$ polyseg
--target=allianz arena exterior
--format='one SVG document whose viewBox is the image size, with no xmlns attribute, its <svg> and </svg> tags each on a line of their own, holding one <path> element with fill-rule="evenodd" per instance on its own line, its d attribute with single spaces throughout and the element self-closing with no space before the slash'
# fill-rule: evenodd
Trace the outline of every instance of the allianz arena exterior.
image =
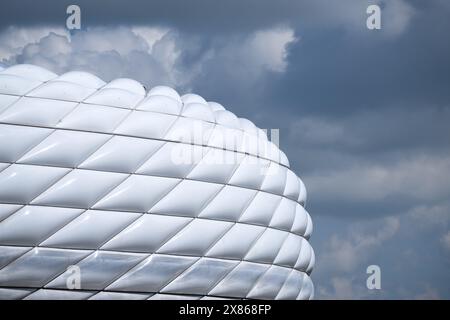
<svg viewBox="0 0 450 320">
<path fill-rule="evenodd" d="M 220 105 L 193 94 L 181 96 L 172 88 L 159 86 L 148 91 L 139 83 L 130 79 L 117 79 L 108 83 L 86 72 L 69 72 L 59 76 L 45 69 L 31 65 L 18 65 L 0 69 L 0 299 L 312 299 L 313 285 L 309 276 L 314 264 L 314 253 L 308 241 L 312 231 L 312 220 L 305 210 L 306 192 L 303 182 L 289 168 L 288 158 L 267 137 L 264 132 L 247 119 L 238 118 Z"/>
</svg>

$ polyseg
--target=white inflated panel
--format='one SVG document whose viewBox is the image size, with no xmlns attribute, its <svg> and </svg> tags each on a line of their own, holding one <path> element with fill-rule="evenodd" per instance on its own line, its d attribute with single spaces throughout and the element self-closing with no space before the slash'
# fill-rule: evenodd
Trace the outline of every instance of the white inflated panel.
<svg viewBox="0 0 450 320">
<path fill-rule="evenodd" d="M 315 263 L 314 252 L 308 241 L 313 229 L 312 218 L 305 208 L 307 193 L 303 181 L 291 170 L 285 153 L 267 138 L 266 132 L 247 119 L 239 118 L 218 102 L 208 102 L 200 95 L 189 93 L 182 95 L 168 86 L 156 86 L 147 91 L 144 85 L 132 79 L 122 78 L 106 82 L 85 71 L 71 71 L 59 76 L 43 68 L 31 65 L 0 66 L 0 299 L 89 299 L 93 300 L 236 299 L 311 299 L 315 291 L 310 276 Z M 80 286 L 74 289 L 68 288 L 77 269 L 81 271 Z"/>
</svg>

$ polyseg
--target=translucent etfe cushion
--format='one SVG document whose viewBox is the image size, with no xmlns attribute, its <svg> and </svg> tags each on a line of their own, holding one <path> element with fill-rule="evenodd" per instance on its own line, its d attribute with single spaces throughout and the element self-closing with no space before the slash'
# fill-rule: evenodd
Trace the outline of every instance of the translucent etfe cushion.
<svg viewBox="0 0 450 320">
<path fill-rule="evenodd" d="M 138 218 L 141 214 L 129 212 L 108 211 L 92 210 L 88 210 L 78 216 L 69 223 L 57 231 L 45 240 L 41 245 L 47 247 L 71 248 L 78 249 L 96 249 L 106 242 Z"/>
<path fill-rule="evenodd" d="M 214 295 L 244 298 L 252 288 L 260 277 L 268 270 L 270 266 L 268 265 L 246 262 L 242 262 L 216 285 L 212 289 L 208 294 Z"/>
<path fill-rule="evenodd" d="M 260 236 L 246 256 L 245 260 L 265 263 L 273 263 L 275 258 L 288 235 L 288 232 L 267 228 L 261 237 Z"/>
<path fill-rule="evenodd" d="M 39 143 L 51 134 L 54 130 L 43 128 L 31 127 L 16 125 L 0 124 L 0 162 L 15 162 L 28 151 Z"/>
<path fill-rule="evenodd" d="M 114 291 L 149 292 L 157 292 L 194 263 L 199 258 L 189 257 L 154 254 L 135 267 L 111 284 L 107 289 Z"/>
<path fill-rule="evenodd" d="M 101 197 L 107 194 L 107 192 L 122 182 L 128 176 L 124 174 L 87 170 L 75 169 L 65 176 L 33 201 L 33 204 L 69 207 L 84 208 L 89 208 L 95 204 Z"/>
<path fill-rule="evenodd" d="M 140 252 L 154 252 L 177 233 L 193 219 L 188 218 L 164 215 L 148 214 L 143 214 L 143 215 L 126 228 L 114 236 L 113 238 L 103 245 L 102 249 L 109 250 Z"/>
<path fill-rule="evenodd" d="M 136 94 L 127 90 L 120 89 L 116 88 L 107 88 L 105 87 L 98 91 L 94 94 L 86 99 L 84 103 L 90 103 L 121 108 L 125 108 L 132 109 L 142 100 L 144 96 Z"/>
<path fill-rule="evenodd" d="M 91 154 L 106 142 L 111 137 L 107 135 L 94 133 L 66 130 L 56 130 L 23 156 L 17 161 L 21 163 L 67 167 L 75 167 L 87 158 Z"/>
<path fill-rule="evenodd" d="M 200 212 L 199 217 L 233 221 L 237 221 L 258 191 L 231 186 L 225 186 L 204 209 Z"/>
<path fill-rule="evenodd" d="M 214 257 L 229 259 L 243 259 L 249 250 L 252 245 L 264 231 L 266 229 L 264 227 L 239 223 L 237 223 L 208 251 L 207 256 Z"/>
<path fill-rule="evenodd" d="M 81 209 L 76 209 L 52 207 L 36 206 L 26 206 L 21 209 L 4 220 L 0 222 L 0 245 L 6 245 L 10 244 L 13 245 L 36 246 L 47 237 L 56 232 L 57 230 L 83 212 Z"/>
<path fill-rule="evenodd" d="M 51 99 L 63 100 L 68 101 L 81 102 L 96 91 L 96 89 L 88 88 L 74 83 L 63 81 L 49 81 L 34 89 L 31 92 L 27 93 L 27 96 Z"/>
<path fill-rule="evenodd" d="M 136 106 L 136 110 L 141 110 L 155 112 L 170 114 L 177 115 L 181 113 L 182 103 L 170 97 L 162 95 L 149 95 Z"/>
<path fill-rule="evenodd" d="M 179 183 L 179 180 L 170 178 L 139 175 L 131 175 L 119 185 L 98 201 L 93 207 L 97 209 L 127 211 L 146 212 L 156 203 L 170 191 Z"/>
<path fill-rule="evenodd" d="M 0 246 L 0 269 L 2 268 L 28 251 L 31 250 L 31 247 L 8 246 L 7 246 Z"/>
<path fill-rule="evenodd" d="M 219 280 L 233 269 L 238 263 L 238 261 L 202 258 L 181 275 L 160 291 L 166 293 L 202 294 L 207 294 L 210 290 Z"/>
<path fill-rule="evenodd" d="M 0 202 L 5 203 L 10 203 L 25 204 L 30 203 L 33 199 L 46 190 L 50 186 L 64 176 L 70 169 L 62 168 L 41 166 L 13 164 L 0 172 Z"/>
<path fill-rule="evenodd" d="M 96 76 L 87 72 L 79 71 L 70 71 L 66 73 L 65 73 L 54 79 L 52 80 L 62 81 L 80 85 L 88 88 L 92 88 L 97 89 L 105 85 L 105 82 Z"/>
<path fill-rule="evenodd" d="M 106 107 L 107 106 L 85 104 L 81 103 L 72 111 L 63 118 L 56 126 L 60 128 L 79 130 L 90 131 L 102 133 L 112 133 L 130 113 L 131 111 L 126 109 Z"/>
<path fill-rule="evenodd" d="M 232 225 L 232 222 L 219 221 L 204 219 L 195 219 L 173 237 L 158 250 L 159 253 L 176 254 L 200 256 L 204 255 L 213 243 L 219 240 Z"/>
<path fill-rule="evenodd" d="M 14 65 L 10 67 L 5 68 L 0 74 L 19 76 L 28 79 L 37 80 L 35 81 L 45 82 L 57 78 L 56 74 L 50 71 L 45 69 L 45 68 L 34 65 L 28 64 L 17 64 L 19 65 Z"/>
<path fill-rule="evenodd" d="M 1 118 L 2 112 L 3 112 L 20 99 L 18 96 L 0 94 L 0 120 Z"/>
<path fill-rule="evenodd" d="M 54 126 L 70 112 L 76 107 L 77 103 L 57 100 L 46 99 L 27 97 L 22 97 L 8 108 L 4 112 L 0 114 L 0 122 L 16 124 L 22 124 L 38 126 L 46 126 L 50 127 Z"/>
<path fill-rule="evenodd" d="M 35 291 L 35 289 L 25 288 L 0 288 L 0 300 L 16 300 L 23 299 L 34 291 Z"/>
<path fill-rule="evenodd" d="M 88 157 L 84 162 L 79 165 L 80 168 L 92 169 L 97 170 L 118 172 L 129 173 L 133 172 L 153 154 L 157 150 L 165 143 L 163 141 L 120 136 L 114 136 Z"/>
<path fill-rule="evenodd" d="M 18 210 L 22 207 L 21 205 L 9 204 L 0 204 L 0 221 L 4 220 L 6 218 L 10 215 Z M 1 172 L 1 168 L 0 170 Z"/>
<path fill-rule="evenodd" d="M 65 271 L 67 267 L 76 263 L 90 253 L 90 251 L 82 250 L 66 250 L 60 249 L 34 248 L 9 264 L 0 271 L 0 286 L 27 287 L 42 287 L 55 276 Z"/>
<path fill-rule="evenodd" d="M 276 297 L 277 300 L 295 300 L 300 292 L 301 289 L 303 284 L 303 279 L 305 276 L 305 274 L 296 270 L 292 270 L 290 274 L 285 282 L 283 286 L 278 293 Z"/>
<path fill-rule="evenodd" d="M 144 300 L 148 299 L 151 295 L 152 294 L 132 293 L 128 293 L 112 292 L 102 291 L 90 297 L 89 300 Z"/>
<path fill-rule="evenodd" d="M 151 208 L 149 212 L 181 215 L 194 217 L 197 216 L 201 209 L 205 207 L 219 191 L 224 186 L 222 185 L 198 181 L 184 180 L 179 184 L 168 194 Z"/>
<path fill-rule="evenodd" d="M 110 283 L 117 278 L 132 268 L 145 258 L 146 254 L 139 254 L 99 251 L 97 251 L 92 254 L 78 263 L 77 266 L 81 272 L 81 276 L 80 283 L 81 289 L 96 290 L 102 290 Z M 46 285 L 47 288 L 67 288 L 67 282 L 73 273 L 71 269 L 70 269 Z"/>
<path fill-rule="evenodd" d="M 164 114 L 148 112 L 136 111 L 132 111 L 131 115 L 126 118 L 118 127 L 114 132 L 118 134 L 133 136 L 137 137 L 152 138 L 159 138 L 163 137 L 170 127 L 175 121 L 177 117 L 173 116 Z"/>
<path fill-rule="evenodd" d="M 247 298 L 256 299 L 273 299 L 275 298 L 285 282 L 291 271 L 291 269 L 275 266 L 271 266 L 269 270 L 260 278 L 258 280 L 256 284 L 252 289 L 247 296 Z"/>
<path fill-rule="evenodd" d="M 85 300 L 92 296 L 96 291 L 90 291 L 68 290 L 60 290 L 44 289 L 40 289 L 25 297 L 25 300 Z"/>
<path fill-rule="evenodd" d="M 20 96 L 24 95 L 35 88 L 41 85 L 42 83 L 41 81 L 29 79 L 19 76 L 1 73 L 0 74 L 0 94 L 6 94 Z"/>
</svg>

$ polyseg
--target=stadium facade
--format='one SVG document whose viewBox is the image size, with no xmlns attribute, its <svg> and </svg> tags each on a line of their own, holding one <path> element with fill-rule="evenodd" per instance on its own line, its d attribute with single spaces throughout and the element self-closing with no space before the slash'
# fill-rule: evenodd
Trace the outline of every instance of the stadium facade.
<svg viewBox="0 0 450 320">
<path fill-rule="evenodd" d="M 59 75 L 34 65 L 17 65 L 10 67 L 0 67 L 0 299 L 312 299 L 314 290 L 310 277 L 314 264 L 314 253 L 308 241 L 312 231 L 312 220 L 305 209 L 306 190 L 302 180 L 290 169 L 287 157 L 266 135 L 249 120 L 237 117 L 218 103 L 206 101 L 195 93 L 181 96 L 170 87 L 158 86 L 148 91 L 139 83 L 130 79 L 117 79 L 107 83 L 92 74 L 75 71 Z"/>
</svg>

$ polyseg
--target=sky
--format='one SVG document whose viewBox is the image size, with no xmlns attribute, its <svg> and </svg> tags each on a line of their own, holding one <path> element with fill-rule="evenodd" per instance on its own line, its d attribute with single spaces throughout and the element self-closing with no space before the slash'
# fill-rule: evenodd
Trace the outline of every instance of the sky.
<svg viewBox="0 0 450 320">
<path fill-rule="evenodd" d="M 305 182 L 308 192 L 307 208 L 313 219 L 315 229 L 311 241 L 316 254 L 316 267 L 312 274 L 317 299 L 450 299 L 450 18 L 450 2 L 446 0 L 381 0 L 301 1 L 292 0 L 164 1 L 111 0 L 97 1 L 38 1 L 11 0 L 2 2 L 0 13 L 0 64 L 32 63 L 61 74 L 74 69 L 88 71 L 108 81 L 121 77 L 135 78 L 149 88 L 156 85 L 170 85 L 182 93 L 193 92 L 220 103 L 239 116 L 248 118 L 261 128 L 280 130 L 280 147 L 287 154 L 292 168 Z M 66 26 L 66 7 L 77 3 L 81 9 L 81 30 L 67 31 Z M 381 30 L 368 30 L 366 9 L 371 3 L 381 7 Z M 366 285 L 367 269 L 371 265 L 379 265 L 381 273 L 381 289 L 369 290 Z"/>
</svg>

